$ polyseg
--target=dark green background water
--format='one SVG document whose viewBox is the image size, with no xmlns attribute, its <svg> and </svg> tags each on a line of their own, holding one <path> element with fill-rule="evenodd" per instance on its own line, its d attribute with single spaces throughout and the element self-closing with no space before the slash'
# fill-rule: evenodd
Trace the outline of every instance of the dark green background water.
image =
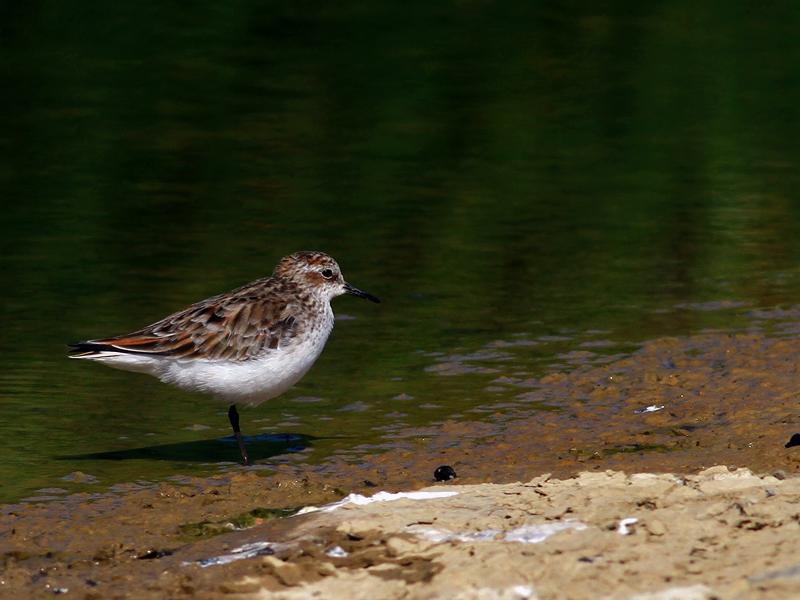
<svg viewBox="0 0 800 600">
<path fill-rule="evenodd" d="M 143 376 L 67 360 L 66 341 L 118 334 L 139 328 L 195 301 L 269 274 L 281 256 L 302 249 L 324 250 L 338 259 L 349 281 L 381 297 L 381 306 L 346 297 L 334 301 L 336 311 L 358 318 L 339 322 L 323 356 L 295 391 L 242 415 L 245 433 L 297 434 L 310 462 L 361 444 L 373 445 L 405 424 L 415 426 L 513 401 L 518 391 L 486 391 L 495 375 L 474 372 L 445 378 L 425 369 L 437 364 L 433 352 L 471 354 L 496 340 L 539 340 L 539 345 L 513 346 L 508 370 L 540 375 L 563 353 L 593 340 L 636 341 L 654 336 L 741 325 L 747 309 L 795 303 L 800 295 L 800 176 L 800 6 L 795 2 L 381 2 L 54 2 L 5 2 L 0 9 L 0 283 L 0 500 L 14 500 L 46 486 L 93 491 L 114 483 L 216 471 L 220 460 L 236 460 L 236 445 L 212 441 L 228 433 L 225 407 Z M 100 484 L 75 486 L 60 479 L 76 469 L 99 477 Z M 695 310 L 684 305 L 721 300 L 746 303 L 731 310 Z M 298 440 L 261 445 L 254 454 L 264 462 Z"/>
</svg>

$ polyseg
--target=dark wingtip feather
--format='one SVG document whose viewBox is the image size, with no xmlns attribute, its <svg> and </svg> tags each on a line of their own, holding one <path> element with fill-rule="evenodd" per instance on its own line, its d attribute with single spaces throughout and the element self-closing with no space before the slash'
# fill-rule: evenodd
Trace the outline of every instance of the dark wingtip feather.
<svg viewBox="0 0 800 600">
<path fill-rule="evenodd" d="M 94 343 L 90 341 L 79 341 L 67 343 L 66 345 L 80 351 L 104 351 L 115 350 L 115 349 L 106 344 L 102 344 Z"/>
<path fill-rule="evenodd" d="M 67 346 L 75 348 L 75 351 L 83 353 L 102 352 L 114 352 L 130 354 L 163 355 L 166 355 L 166 352 L 151 352 L 125 348 L 106 343 L 100 343 L 92 341 L 80 341 L 67 343 Z"/>
<path fill-rule="evenodd" d="M 72 354 L 69 355 L 69 358 L 81 358 L 91 356 L 97 353 L 91 348 L 92 344 L 88 342 L 84 341 L 79 341 L 77 342 L 70 342 L 66 344 L 71 350 Z"/>
</svg>

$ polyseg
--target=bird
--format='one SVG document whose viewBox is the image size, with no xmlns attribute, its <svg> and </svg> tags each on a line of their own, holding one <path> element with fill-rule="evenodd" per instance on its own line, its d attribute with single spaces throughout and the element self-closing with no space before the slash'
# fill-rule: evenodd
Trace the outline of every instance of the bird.
<svg viewBox="0 0 800 600">
<path fill-rule="evenodd" d="M 240 429 L 237 405 L 256 406 L 285 392 L 303 377 L 321 354 L 334 325 L 334 315 L 330 302 L 335 297 L 347 294 L 379 303 L 378 298 L 347 283 L 337 262 L 324 252 L 301 251 L 282 258 L 270 277 L 258 279 L 231 291 L 205 299 L 137 331 L 114 337 L 73 342 L 67 344 L 75 353 L 70 358 L 93 361 L 118 369 L 149 374 L 184 390 L 203 392 L 229 404 L 228 417 L 243 458 L 243 465 L 252 465 Z"/>
</svg>

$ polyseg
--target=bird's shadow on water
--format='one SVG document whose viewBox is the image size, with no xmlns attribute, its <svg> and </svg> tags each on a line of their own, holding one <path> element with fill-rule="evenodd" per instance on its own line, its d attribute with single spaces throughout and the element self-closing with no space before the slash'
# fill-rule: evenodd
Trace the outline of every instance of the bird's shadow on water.
<svg viewBox="0 0 800 600">
<path fill-rule="evenodd" d="M 110 460 L 114 461 L 131 460 L 151 460 L 206 463 L 211 462 L 241 462 L 241 455 L 236 440 L 232 435 L 226 438 L 166 444 L 123 450 L 64 456 L 57 457 L 58 460 Z M 262 434 L 255 436 L 245 436 L 244 438 L 251 460 L 256 461 L 268 459 L 283 454 L 298 452 L 313 445 L 314 436 L 299 434 Z"/>
</svg>

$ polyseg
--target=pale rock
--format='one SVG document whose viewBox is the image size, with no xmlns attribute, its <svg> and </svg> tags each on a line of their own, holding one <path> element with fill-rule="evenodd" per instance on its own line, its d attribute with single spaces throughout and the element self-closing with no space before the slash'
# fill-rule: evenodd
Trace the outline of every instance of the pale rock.
<svg viewBox="0 0 800 600">
<path fill-rule="evenodd" d="M 302 571 L 301 567 L 293 563 L 285 562 L 273 556 L 265 556 L 262 560 L 262 565 L 267 572 L 275 576 L 280 582 L 289 587 L 298 585 L 302 580 Z"/>
<path fill-rule="evenodd" d="M 730 505 L 728 502 L 716 502 L 708 506 L 702 511 L 696 515 L 696 518 L 701 519 L 712 517 L 715 517 L 722 514 L 727 511 Z"/>
<path fill-rule="evenodd" d="M 641 594 L 637 594 L 630 597 L 630 600 L 710 600 L 715 597 L 711 589 L 703 584 L 690 586 L 670 588 L 662 591 Z"/>
<path fill-rule="evenodd" d="M 417 544 L 401 537 L 391 537 L 386 542 L 387 554 L 392 557 L 397 557 L 413 550 Z"/>
<path fill-rule="evenodd" d="M 645 528 L 651 535 L 656 536 L 663 536 L 666 532 L 666 528 L 664 524 L 660 521 L 656 519 L 650 519 L 645 522 Z"/>
<path fill-rule="evenodd" d="M 706 478 L 710 478 L 718 476 L 724 474 L 729 474 L 730 472 L 727 466 L 723 465 L 718 465 L 701 471 L 697 475 L 697 477 Z"/>
<path fill-rule="evenodd" d="M 369 532 L 381 531 L 381 526 L 376 523 L 374 519 L 364 518 L 366 519 L 356 519 L 346 520 L 342 522 L 336 527 L 336 531 L 344 535 L 361 536 Z"/>
</svg>

